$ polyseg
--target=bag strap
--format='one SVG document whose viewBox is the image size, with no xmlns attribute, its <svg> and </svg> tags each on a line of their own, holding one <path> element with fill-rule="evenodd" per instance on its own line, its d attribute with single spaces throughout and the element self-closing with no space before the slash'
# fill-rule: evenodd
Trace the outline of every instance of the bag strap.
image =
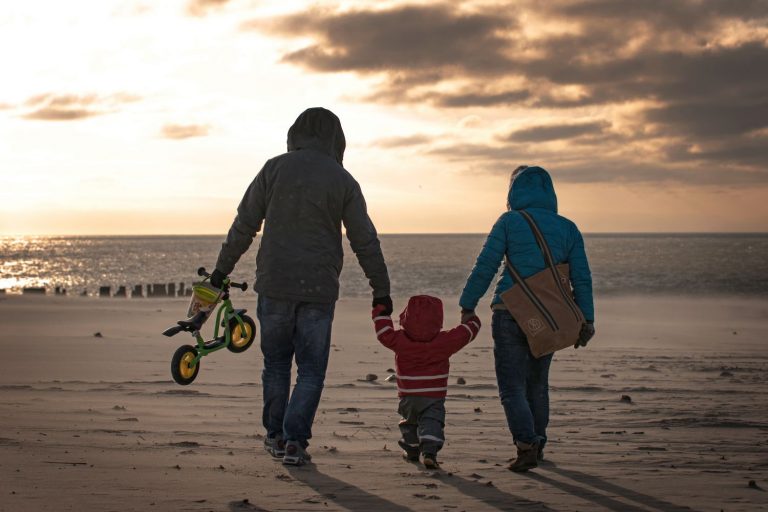
<svg viewBox="0 0 768 512">
<path fill-rule="evenodd" d="M 509 258 L 505 252 L 504 256 L 505 260 L 506 266 L 510 273 L 513 279 L 513 281 L 522 286 L 527 287 L 527 285 L 522 277 L 517 270 L 512 264 Z"/>
<path fill-rule="evenodd" d="M 560 278 L 560 274 L 557 270 L 555 263 L 548 245 L 543 235 L 531 215 L 527 212 L 523 210 L 519 210 L 519 212 L 529 225 L 536 239 L 537 243 L 543 254 L 546 262 L 551 271 L 554 280 L 566 303 L 578 319 L 579 315 L 576 311 L 580 311 L 577 304 L 574 301 L 570 293 L 566 290 L 564 285 Z"/>
<path fill-rule="evenodd" d="M 518 213 L 525 219 L 534 235 L 535 240 L 543 255 L 545 262 L 552 270 L 556 272 L 556 267 L 549 248 L 543 236 L 533 218 L 525 210 L 517 210 Z M 505 250 L 505 259 L 506 265 L 515 282 L 519 284 L 524 284 L 524 280 L 516 269 L 512 264 Z"/>
<path fill-rule="evenodd" d="M 551 269 L 555 270 L 556 266 L 549 247 L 543 235 L 531 215 L 524 210 L 518 210 L 518 211 L 528 224 L 544 257 L 545 262 Z"/>
</svg>

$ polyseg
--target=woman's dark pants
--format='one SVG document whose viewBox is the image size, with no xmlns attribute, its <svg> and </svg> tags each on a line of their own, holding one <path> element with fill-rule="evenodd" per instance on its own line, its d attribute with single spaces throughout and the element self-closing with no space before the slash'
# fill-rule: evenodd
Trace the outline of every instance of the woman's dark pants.
<svg viewBox="0 0 768 512">
<path fill-rule="evenodd" d="M 546 442 L 546 430 L 549 418 L 548 376 L 552 354 L 536 358 L 531 354 L 525 335 L 507 310 L 494 310 L 492 320 L 492 335 L 494 342 L 495 367 L 500 397 L 507 420 L 508 426 L 516 442 L 531 443 L 539 443 L 542 448 Z"/>
</svg>

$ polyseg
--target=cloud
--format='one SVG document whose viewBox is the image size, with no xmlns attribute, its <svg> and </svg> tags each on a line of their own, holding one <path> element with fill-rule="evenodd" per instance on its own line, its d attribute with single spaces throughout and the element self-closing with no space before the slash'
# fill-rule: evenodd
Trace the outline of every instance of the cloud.
<svg viewBox="0 0 768 512">
<path fill-rule="evenodd" d="M 72 94 L 64 94 L 47 93 L 29 97 L 21 107 L 26 111 L 20 117 L 31 120 L 56 121 L 66 121 L 79 120 L 87 118 L 116 112 L 124 104 L 139 101 L 140 97 L 125 93 L 120 93 L 104 96 L 93 94 L 78 95 Z"/>
<path fill-rule="evenodd" d="M 610 127 L 610 123 L 603 121 L 595 121 L 593 122 L 544 125 L 532 126 L 514 131 L 507 138 L 512 141 L 523 142 L 537 142 L 558 140 L 575 138 L 587 135 L 600 135 L 604 133 L 606 129 Z"/>
<path fill-rule="evenodd" d="M 214 9 L 220 8 L 227 4 L 230 0 L 191 0 L 187 5 L 187 14 L 194 16 L 204 16 Z"/>
<path fill-rule="evenodd" d="M 648 109 L 643 114 L 647 121 L 664 125 L 671 131 L 678 133 L 688 133 L 703 138 L 740 135 L 763 128 L 768 127 L 768 94 L 764 100 L 740 101 L 734 98 L 731 102 L 687 102 Z"/>
<path fill-rule="evenodd" d="M 191 125 L 165 124 L 161 130 L 161 137 L 169 139 L 178 140 L 196 137 L 208 136 L 210 130 L 209 126 L 205 125 L 189 124 Z"/>
<path fill-rule="evenodd" d="M 476 128 L 482 125 L 483 120 L 480 116 L 473 114 L 474 115 L 465 116 L 457 123 L 457 127 L 461 129 L 469 129 Z"/>
<path fill-rule="evenodd" d="M 575 183 L 682 183 L 693 185 L 718 186 L 735 185 L 739 186 L 768 185 L 768 170 L 765 166 L 757 169 L 730 165 L 722 161 L 715 164 L 697 162 L 688 155 L 683 162 L 671 163 L 650 158 L 643 160 L 634 159 L 624 155 L 577 155 L 555 150 L 538 150 L 522 145 L 455 144 L 432 149 L 428 153 L 456 162 L 469 164 L 495 174 L 509 175 L 518 164 L 541 165 L 551 172 L 556 182 Z"/>
<path fill-rule="evenodd" d="M 768 128 L 768 0 L 698 0 L 623 2 L 608 0 L 573 0 L 482 2 L 415 2 L 386 7 L 322 8 L 245 22 L 241 28 L 302 42 L 302 47 L 284 52 L 281 62 L 319 73 L 351 72 L 371 81 L 371 92 L 359 100 L 396 105 L 411 104 L 441 109 L 467 110 L 468 115 L 488 110 L 498 117 L 507 109 L 532 124 L 502 137 L 511 146 L 498 149 L 499 134 L 489 132 L 483 155 L 540 151 L 550 141 L 575 158 L 594 159 L 598 147 L 601 155 L 622 154 L 624 166 L 649 176 L 672 176 L 687 180 L 749 182 L 762 179 L 768 145 L 754 134 Z M 548 118 L 567 119 L 590 117 L 590 122 L 566 122 L 550 125 L 534 123 L 544 110 Z M 710 178 L 706 163 L 723 170 Z M 653 169 L 670 168 L 668 175 Z M 558 154 L 547 155 L 558 163 Z"/>
<path fill-rule="evenodd" d="M 319 71 L 354 71 L 374 72 L 397 69 L 419 70 L 425 67 L 457 67 L 478 72 L 492 73 L 507 61 L 505 54 L 506 38 L 500 33 L 512 29 L 513 19 L 501 12 L 485 13 L 462 12 L 447 4 L 407 5 L 388 9 L 336 11 L 318 8 L 311 9 L 301 13 L 274 18 L 270 20 L 256 20 L 243 24 L 244 29 L 255 29 L 282 36 L 293 37 L 315 36 L 318 42 L 284 55 L 283 61 Z"/>
<path fill-rule="evenodd" d="M 391 137 L 379 139 L 373 142 L 372 145 L 385 148 L 389 148 L 413 146 L 425 144 L 430 142 L 434 139 L 429 136 L 421 134 L 416 134 L 408 136 L 403 136 Z"/>
</svg>

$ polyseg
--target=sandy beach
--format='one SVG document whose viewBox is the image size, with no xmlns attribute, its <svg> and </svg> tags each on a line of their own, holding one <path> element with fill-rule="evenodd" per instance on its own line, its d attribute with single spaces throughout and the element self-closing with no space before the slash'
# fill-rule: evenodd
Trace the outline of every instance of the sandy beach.
<svg viewBox="0 0 768 512">
<path fill-rule="evenodd" d="M 397 445 L 396 391 L 385 378 L 394 364 L 391 352 L 378 345 L 372 333 L 367 300 L 342 300 L 338 303 L 329 371 L 310 446 L 314 464 L 290 469 L 271 459 L 262 449 L 260 372 L 263 364 L 257 343 L 243 355 L 219 351 L 203 359 L 200 374 L 192 385 L 184 388 L 170 381 L 170 358 L 177 346 L 192 341 L 188 335 L 166 338 L 159 334 L 186 311 L 186 299 L 107 299 L 0 295 L 0 511 L 116 510 L 257 511 L 319 510 L 386 511 L 590 511 L 755 511 L 768 509 L 768 301 L 755 299 L 644 297 L 597 297 L 598 335 L 588 348 L 557 353 L 550 378 L 552 411 L 546 462 L 536 471 L 515 475 L 505 468 L 514 453 L 497 395 L 487 307 L 481 312 L 484 326 L 478 339 L 452 359 L 445 448 L 441 453 L 442 471 L 432 472 L 402 460 Z M 237 306 L 255 309 L 254 295 L 232 296 Z M 365 382 L 365 374 L 377 374 L 378 380 Z"/>
</svg>

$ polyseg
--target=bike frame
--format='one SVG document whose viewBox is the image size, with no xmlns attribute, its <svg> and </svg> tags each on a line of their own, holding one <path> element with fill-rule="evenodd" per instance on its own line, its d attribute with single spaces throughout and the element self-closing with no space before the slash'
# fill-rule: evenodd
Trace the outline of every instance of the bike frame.
<svg viewBox="0 0 768 512">
<path fill-rule="evenodd" d="M 234 308 L 227 291 L 222 298 L 221 303 L 217 310 L 214 330 L 213 339 L 206 341 L 201 335 L 199 330 L 192 333 L 197 342 L 197 349 L 198 353 L 190 366 L 196 366 L 201 358 L 211 353 L 227 347 L 231 342 L 231 333 L 228 327 L 231 319 L 236 318 L 242 332 L 245 332 L 245 325 L 239 313 Z M 219 331 L 220 327 L 224 327 L 224 335 L 219 337 Z"/>
</svg>

